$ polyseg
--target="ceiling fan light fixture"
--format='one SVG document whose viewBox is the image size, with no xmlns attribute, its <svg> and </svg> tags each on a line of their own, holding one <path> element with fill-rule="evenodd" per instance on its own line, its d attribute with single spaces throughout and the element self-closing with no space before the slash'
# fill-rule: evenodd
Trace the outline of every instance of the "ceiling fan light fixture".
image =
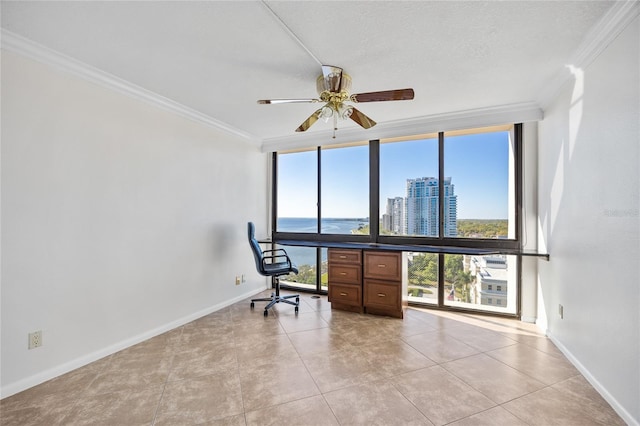
<svg viewBox="0 0 640 426">
<path fill-rule="evenodd" d="M 328 105 L 325 105 L 325 106 L 321 108 L 320 118 L 324 119 L 325 122 L 327 122 L 333 117 L 334 113 L 333 109 Z"/>
<path fill-rule="evenodd" d="M 351 117 L 351 116 L 353 112 L 353 107 L 348 105 L 340 104 L 338 108 L 338 112 L 341 118 L 345 120 Z"/>
</svg>

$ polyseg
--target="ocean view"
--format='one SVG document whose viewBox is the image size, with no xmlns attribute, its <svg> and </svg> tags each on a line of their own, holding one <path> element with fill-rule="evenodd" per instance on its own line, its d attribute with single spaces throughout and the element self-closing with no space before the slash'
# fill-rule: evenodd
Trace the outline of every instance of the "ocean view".
<svg viewBox="0 0 640 426">
<path fill-rule="evenodd" d="M 360 227 L 369 224 L 368 218 L 327 218 L 322 220 L 322 233 L 331 234 L 350 234 L 352 230 L 356 230 Z M 278 218 L 277 228 L 279 232 L 317 233 L 317 218 Z M 304 265 L 315 265 L 315 260 L 316 252 L 315 248 L 295 247 L 284 247 L 287 252 L 295 263 L 299 266 Z M 322 261 L 327 261 L 327 249 L 322 249 Z"/>
</svg>

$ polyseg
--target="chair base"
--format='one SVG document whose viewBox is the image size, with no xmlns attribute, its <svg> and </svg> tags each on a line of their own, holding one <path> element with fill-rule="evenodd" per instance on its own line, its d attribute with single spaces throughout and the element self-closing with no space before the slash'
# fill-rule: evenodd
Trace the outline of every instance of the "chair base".
<svg viewBox="0 0 640 426">
<path fill-rule="evenodd" d="M 269 302 L 264 309 L 264 316 L 268 316 L 268 309 L 278 303 L 286 303 L 295 306 L 295 312 L 297 315 L 299 308 L 299 295 L 293 295 L 281 296 L 274 291 L 269 298 L 262 298 L 252 299 L 250 305 L 251 309 L 255 308 L 254 302 L 263 301 Z M 287 299 L 291 299 L 296 298 L 295 302 Z"/>
</svg>

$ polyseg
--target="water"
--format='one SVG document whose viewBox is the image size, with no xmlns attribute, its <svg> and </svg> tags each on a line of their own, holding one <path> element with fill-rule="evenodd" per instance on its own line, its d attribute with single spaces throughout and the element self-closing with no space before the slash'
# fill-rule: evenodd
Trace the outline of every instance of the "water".
<svg viewBox="0 0 640 426">
<path fill-rule="evenodd" d="M 322 220 L 322 233 L 331 234 L 350 234 L 362 226 L 369 224 L 368 219 L 348 218 L 340 219 L 328 218 Z M 281 232 L 317 233 L 317 218 L 278 218 L 278 231 Z M 285 246 L 283 247 L 298 266 L 305 265 L 315 265 L 316 259 L 316 248 Z M 327 249 L 321 249 L 321 259 L 323 263 L 327 260 Z"/>
</svg>

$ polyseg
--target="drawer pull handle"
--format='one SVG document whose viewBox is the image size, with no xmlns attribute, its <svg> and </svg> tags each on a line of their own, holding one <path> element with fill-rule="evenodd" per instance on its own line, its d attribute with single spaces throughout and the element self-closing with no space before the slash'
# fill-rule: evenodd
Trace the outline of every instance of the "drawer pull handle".
<svg viewBox="0 0 640 426">
<path fill-rule="evenodd" d="M 348 257 L 345 255 L 340 255 L 339 258 L 341 259 L 345 259 Z"/>
<path fill-rule="evenodd" d="M 341 296 L 346 296 L 349 294 L 345 292 L 341 292 L 340 295 Z"/>
<path fill-rule="evenodd" d="M 348 274 L 345 272 L 342 272 L 339 274 L 344 276 Z"/>
<path fill-rule="evenodd" d="M 387 266 L 384 264 L 378 264 L 377 266 L 380 268 L 384 268 Z"/>
<path fill-rule="evenodd" d="M 382 293 L 378 293 L 378 295 L 377 293 L 378 297 L 386 297 L 386 294 Z"/>
</svg>

